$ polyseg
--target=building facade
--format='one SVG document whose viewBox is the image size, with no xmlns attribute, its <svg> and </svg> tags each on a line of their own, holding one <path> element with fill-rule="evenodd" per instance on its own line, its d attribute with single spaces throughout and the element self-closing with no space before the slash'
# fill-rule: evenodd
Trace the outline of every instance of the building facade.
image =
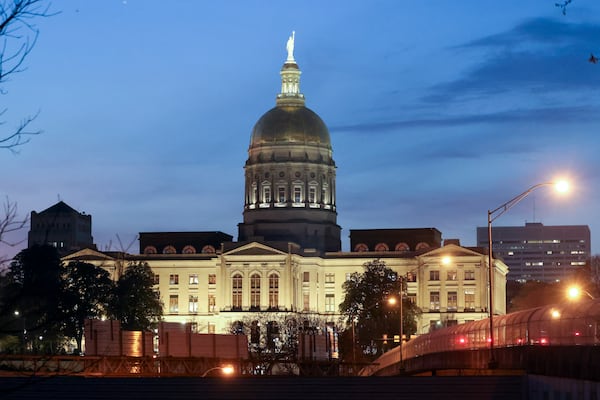
<svg viewBox="0 0 600 400">
<path fill-rule="evenodd" d="M 585 266 L 591 255 L 590 228 L 586 225 L 544 226 L 542 223 L 526 223 L 525 226 L 500 227 L 492 226 L 492 249 L 496 256 L 502 259 L 509 268 L 507 279 L 522 282 L 528 281 L 559 282 L 569 277 L 572 273 Z M 478 246 L 488 246 L 488 234 L 487 227 L 477 227 L 477 240 Z"/>
<path fill-rule="evenodd" d="M 56 247 L 60 255 L 65 255 L 81 249 L 90 247 L 94 248 L 92 233 L 92 216 L 88 214 L 78 212 L 63 201 L 61 201 L 48 208 L 40 212 L 32 211 L 30 217 L 30 230 L 28 233 L 28 246 L 30 247 L 36 244 L 43 245 L 48 244 Z"/>
<path fill-rule="evenodd" d="M 407 295 L 423 312 L 418 323 L 418 334 L 440 326 L 482 319 L 488 316 L 488 263 L 485 249 L 461 247 L 457 242 L 442 246 L 441 233 L 436 228 L 351 230 L 352 251 L 341 252 L 340 235 L 341 229 L 337 223 L 335 167 L 329 134 L 323 121 L 304 105 L 304 98 L 299 89 L 300 70 L 293 58 L 293 35 L 288 42 L 288 57 L 281 71 L 282 87 L 274 108 L 262 116 L 253 129 L 245 169 L 243 222 L 239 224 L 238 241 L 221 232 L 153 232 L 140 234 L 140 254 L 116 254 L 86 249 L 65 257 L 64 262 L 79 260 L 93 263 L 107 269 L 116 281 L 128 263 L 148 263 L 155 275 L 155 288 L 164 304 L 164 321 L 190 323 L 197 333 L 229 333 L 243 321 L 255 322 L 265 318 L 269 321 L 282 320 L 288 316 L 307 321 L 317 319 L 328 324 L 341 324 L 343 316 L 339 314 L 339 305 L 344 299 L 343 284 L 353 272 L 364 272 L 364 264 L 378 259 L 407 280 Z M 495 314 L 505 314 L 505 278 L 508 268 L 497 260 L 492 267 L 494 274 Z"/>
</svg>

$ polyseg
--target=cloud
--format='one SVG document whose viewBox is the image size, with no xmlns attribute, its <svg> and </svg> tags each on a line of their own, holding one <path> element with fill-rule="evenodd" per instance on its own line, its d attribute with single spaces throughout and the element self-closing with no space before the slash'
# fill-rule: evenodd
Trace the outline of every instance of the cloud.
<svg viewBox="0 0 600 400">
<path fill-rule="evenodd" d="M 533 91 L 537 94 L 572 89 L 595 90 L 600 86 L 600 82 L 597 78 L 598 69 L 587 61 L 590 53 L 594 51 L 600 32 L 600 25 L 568 23 L 544 18 L 526 20 L 508 31 L 474 40 L 456 47 L 456 51 L 479 51 L 480 62 L 456 80 L 431 86 L 429 94 L 422 98 L 426 103 L 445 103 L 453 100 L 483 95 L 487 96 L 511 92 L 525 93 Z"/>
</svg>

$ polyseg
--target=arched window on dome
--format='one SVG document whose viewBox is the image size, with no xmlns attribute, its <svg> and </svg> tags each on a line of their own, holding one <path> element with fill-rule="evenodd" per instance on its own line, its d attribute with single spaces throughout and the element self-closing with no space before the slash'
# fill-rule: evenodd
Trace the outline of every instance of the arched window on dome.
<svg viewBox="0 0 600 400">
<path fill-rule="evenodd" d="M 212 254 L 216 253 L 216 252 L 215 248 L 211 245 L 205 245 L 204 247 L 203 245 L 202 252 L 204 254 Z"/>
<path fill-rule="evenodd" d="M 355 252 L 365 252 L 369 251 L 369 249 L 367 245 L 363 243 L 360 243 L 356 245 L 354 249 Z"/>
<path fill-rule="evenodd" d="M 272 200 L 271 189 L 271 187 L 270 182 L 266 181 L 261 184 L 262 193 L 261 191 L 262 198 L 260 203 L 260 207 L 266 208 L 270 207 L 270 204 Z"/>
<path fill-rule="evenodd" d="M 292 197 L 293 205 L 296 206 L 303 206 L 304 204 L 304 183 L 301 181 L 297 180 L 293 182 L 292 187 Z"/>
<path fill-rule="evenodd" d="M 310 206 L 311 207 L 318 207 L 317 198 L 318 183 L 315 181 L 311 181 L 310 183 L 309 181 L 308 193 L 308 197 L 307 199 Z"/>
<path fill-rule="evenodd" d="M 399 242 L 401 243 L 396 244 L 395 249 L 395 251 L 403 252 L 411 250 L 408 244 L 404 242 Z"/>
<path fill-rule="evenodd" d="M 424 242 L 420 242 L 416 245 L 415 249 L 417 250 L 421 250 L 430 248 L 430 245 L 428 243 Z"/>
<path fill-rule="evenodd" d="M 257 183 L 255 182 L 253 182 L 251 186 L 250 201 L 250 205 L 253 209 L 258 201 L 258 190 Z"/>
<path fill-rule="evenodd" d="M 389 251 L 389 246 L 385 243 L 378 243 L 375 247 L 375 251 Z"/>
<path fill-rule="evenodd" d="M 242 288 L 243 290 L 242 281 L 242 275 L 238 273 L 232 276 L 232 310 L 237 311 L 242 311 Z"/>
<path fill-rule="evenodd" d="M 163 254 L 176 254 L 176 250 L 174 246 L 170 245 L 169 245 L 163 248 Z"/>
<path fill-rule="evenodd" d="M 143 253 L 146 254 L 157 254 L 157 250 L 155 246 L 146 246 Z"/>
<path fill-rule="evenodd" d="M 182 249 L 182 253 L 185 254 L 194 254 L 196 253 L 196 249 L 191 245 L 187 245 Z"/>
<path fill-rule="evenodd" d="M 321 196 L 321 202 L 324 206 L 325 209 L 329 209 L 331 208 L 329 194 L 329 188 L 328 183 L 324 182 L 322 187 Z"/>
</svg>

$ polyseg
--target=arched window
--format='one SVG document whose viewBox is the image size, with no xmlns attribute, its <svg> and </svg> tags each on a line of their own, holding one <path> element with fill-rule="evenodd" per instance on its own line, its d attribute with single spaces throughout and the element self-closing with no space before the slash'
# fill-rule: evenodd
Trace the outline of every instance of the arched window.
<svg viewBox="0 0 600 400">
<path fill-rule="evenodd" d="M 174 246 L 169 245 L 163 248 L 163 254 L 176 254 L 176 250 Z"/>
<path fill-rule="evenodd" d="M 389 248 L 387 244 L 385 243 L 378 243 L 375 247 L 375 251 L 389 251 Z"/>
<path fill-rule="evenodd" d="M 279 277 L 276 273 L 269 274 L 269 310 L 277 310 L 279 302 L 278 298 L 279 294 Z"/>
<path fill-rule="evenodd" d="M 355 252 L 365 252 L 369 250 L 367 245 L 363 243 L 360 243 L 356 245 L 354 249 Z"/>
<path fill-rule="evenodd" d="M 395 249 L 395 251 L 409 251 L 410 249 L 408 244 L 404 242 L 399 242 L 401 243 L 396 244 Z"/>
<path fill-rule="evenodd" d="M 235 274 L 232 278 L 232 310 L 242 310 L 242 278 L 241 274 Z"/>
<path fill-rule="evenodd" d="M 259 274 L 255 273 L 256 274 L 251 275 L 250 282 L 251 288 L 250 286 L 251 291 L 250 295 L 251 297 L 250 299 L 251 303 L 250 305 L 252 310 L 260 310 L 260 284 L 261 278 Z"/>
<path fill-rule="evenodd" d="M 202 249 L 202 253 L 205 254 L 214 254 L 216 252 L 214 247 L 211 245 L 205 245 Z"/>
<path fill-rule="evenodd" d="M 157 254 L 157 250 L 156 247 L 152 246 L 146 246 L 144 250 L 144 254 Z"/>
<path fill-rule="evenodd" d="M 196 253 L 196 249 L 192 246 L 191 245 L 187 245 L 183 248 L 182 253 L 185 254 L 194 254 Z"/>
<path fill-rule="evenodd" d="M 416 245 L 415 249 L 417 250 L 421 250 L 430 248 L 429 244 L 425 242 L 420 242 Z"/>
</svg>

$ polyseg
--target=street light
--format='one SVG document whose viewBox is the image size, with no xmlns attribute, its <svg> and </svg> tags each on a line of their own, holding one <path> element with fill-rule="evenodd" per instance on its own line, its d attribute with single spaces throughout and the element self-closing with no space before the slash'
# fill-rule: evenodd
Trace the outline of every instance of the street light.
<svg viewBox="0 0 600 400">
<path fill-rule="evenodd" d="M 573 285 L 574 286 L 570 286 L 567 290 L 567 297 L 572 300 L 576 300 L 580 298 L 583 294 L 587 295 L 589 298 L 593 300 L 595 298 L 587 291 L 577 286 Z"/>
<path fill-rule="evenodd" d="M 221 370 L 223 374 L 223 375 L 228 376 L 226 375 L 231 375 L 234 373 L 234 369 L 232 365 L 227 365 L 225 366 L 219 366 L 210 368 L 201 375 L 202 378 L 207 377 L 210 372 L 217 370 Z"/>
<path fill-rule="evenodd" d="M 494 311 L 493 306 L 493 267 L 492 238 L 492 222 L 502 215 L 526 197 L 535 190 L 543 186 L 554 186 L 555 190 L 559 192 L 567 192 L 569 189 L 569 185 L 567 181 L 562 180 L 558 181 L 539 183 L 530 187 L 530 188 L 494 209 L 487 212 L 488 220 L 488 263 L 489 307 L 489 318 L 490 340 L 490 359 L 488 365 L 489 368 L 497 368 L 497 362 L 494 353 L 494 342 L 493 319 L 493 315 Z"/>
</svg>

